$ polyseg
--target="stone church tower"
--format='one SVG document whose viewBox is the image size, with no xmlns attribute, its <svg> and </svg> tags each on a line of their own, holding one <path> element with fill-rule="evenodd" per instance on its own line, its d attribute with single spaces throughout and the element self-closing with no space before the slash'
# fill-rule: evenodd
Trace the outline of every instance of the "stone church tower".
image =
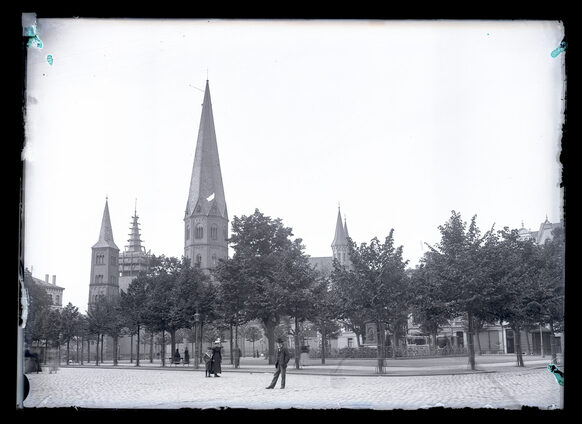
<svg viewBox="0 0 582 424">
<path fill-rule="evenodd" d="M 208 80 L 206 84 L 193 166 L 188 197 L 184 219 L 185 228 L 184 247 L 184 255 L 190 260 L 190 264 L 207 271 L 215 267 L 220 259 L 228 259 L 228 216 L 220 167 L 211 101 Z"/>
<path fill-rule="evenodd" d="M 100 296 L 104 296 L 109 298 L 113 298 L 119 296 L 119 266 L 118 262 L 119 256 L 119 249 L 114 242 L 107 197 L 106 200 L 98 242 L 92 246 L 91 269 L 91 275 L 89 289 L 88 309 L 90 309 Z"/>
</svg>

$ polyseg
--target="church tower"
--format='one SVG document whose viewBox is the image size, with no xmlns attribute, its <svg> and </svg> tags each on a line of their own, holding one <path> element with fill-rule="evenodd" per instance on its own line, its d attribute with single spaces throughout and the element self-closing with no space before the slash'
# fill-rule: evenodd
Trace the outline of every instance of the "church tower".
<svg viewBox="0 0 582 424">
<path fill-rule="evenodd" d="M 185 230 L 184 255 L 190 260 L 190 264 L 207 271 L 215 267 L 220 259 L 228 259 L 228 216 L 223 186 L 216 138 L 208 80 L 207 79 L 205 90 L 197 141 L 188 197 L 184 218 Z"/>
<path fill-rule="evenodd" d="M 89 299 L 88 304 L 89 310 L 99 297 L 106 296 L 104 297 L 113 298 L 119 296 L 119 283 L 118 279 L 119 271 L 118 267 L 119 249 L 114 242 L 107 197 L 106 199 L 98 242 L 92 246 L 91 271 L 91 276 L 89 288 Z"/>
<path fill-rule="evenodd" d="M 342 223 L 341 212 L 338 205 L 338 212 L 336 224 L 335 235 L 331 246 L 333 254 L 333 258 L 339 261 L 340 264 L 349 267 L 350 263 L 348 255 L 348 242 L 347 221 Z"/>
<path fill-rule="evenodd" d="M 137 212 L 135 207 L 130 228 L 128 243 L 125 247 L 124 251 L 119 254 L 119 289 L 127 292 L 130 283 L 135 279 L 140 272 L 148 272 L 151 253 L 146 250 L 142 243 Z"/>
</svg>

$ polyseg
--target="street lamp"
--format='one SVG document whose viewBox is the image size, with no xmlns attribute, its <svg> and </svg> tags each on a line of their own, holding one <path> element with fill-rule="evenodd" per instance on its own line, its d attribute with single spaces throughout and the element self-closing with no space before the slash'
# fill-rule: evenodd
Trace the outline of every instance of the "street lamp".
<svg viewBox="0 0 582 424">
<path fill-rule="evenodd" d="M 199 367 L 199 355 L 198 348 L 199 350 L 198 337 L 199 329 L 200 315 L 197 311 L 194 315 L 195 333 L 195 346 L 194 357 L 195 355 L 194 367 L 197 368 Z"/>
</svg>

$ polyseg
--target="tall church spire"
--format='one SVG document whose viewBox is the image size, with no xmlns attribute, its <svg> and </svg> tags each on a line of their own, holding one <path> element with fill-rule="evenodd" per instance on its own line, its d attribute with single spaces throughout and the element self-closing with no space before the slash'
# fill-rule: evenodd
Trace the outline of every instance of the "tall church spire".
<svg viewBox="0 0 582 424">
<path fill-rule="evenodd" d="M 191 177 L 189 193 L 186 208 L 186 216 L 201 212 L 208 213 L 215 204 L 218 214 L 224 218 L 228 219 L 217 145 L 211 100 L 208 81 L 207 79 L 205 90 L 194 160 Z"/>
<path fill-rule="evenodd" d="M 185 230 L 184 256 L 190 259 L 191 265 L 207 270 L 216 267 L 220 259 L 226 259 L 228 255 L 228 215 L 221 173 L 209 86 L 207 79 L 205 89 L 194 159 L 187 202 L 184 216 Z"/>
<path fill-rule="evenodd" d="M 99 235 L 99 239 L 97 243 L 92 248 L 110 247 L 118 249 L 114 241 L 108 205 L 108 199 L 106 198 L 105 206 L 103 214 L 101 227 Z"/>
<path fill-rule="evenodd" d="M 332 247 L 337 246 L 342 246 L 347 245 L 347 233 L 342 221 L 341 212 L 338 205 L 338 213 L 337 217 L 335 233 L 334 238 L 332 243 Z"/>
</svg>

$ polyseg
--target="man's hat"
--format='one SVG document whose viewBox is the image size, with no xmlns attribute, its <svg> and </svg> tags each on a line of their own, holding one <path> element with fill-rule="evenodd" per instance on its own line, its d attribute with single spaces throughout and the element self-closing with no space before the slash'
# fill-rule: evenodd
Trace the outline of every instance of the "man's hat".
<svg viewBox="0 0 582 424">
<path fill-rule="evenodd" d="M 217 339 L 217 341 L 216 339 L 214 343 L 216 344 L 220 344 L 220 339 Z"/>
<path fill-rule="evenodd" d="M 277 341 L 277 343 L 284 343 L 284 342 L 283 338 L 278 338 Z"/>
</svg>

